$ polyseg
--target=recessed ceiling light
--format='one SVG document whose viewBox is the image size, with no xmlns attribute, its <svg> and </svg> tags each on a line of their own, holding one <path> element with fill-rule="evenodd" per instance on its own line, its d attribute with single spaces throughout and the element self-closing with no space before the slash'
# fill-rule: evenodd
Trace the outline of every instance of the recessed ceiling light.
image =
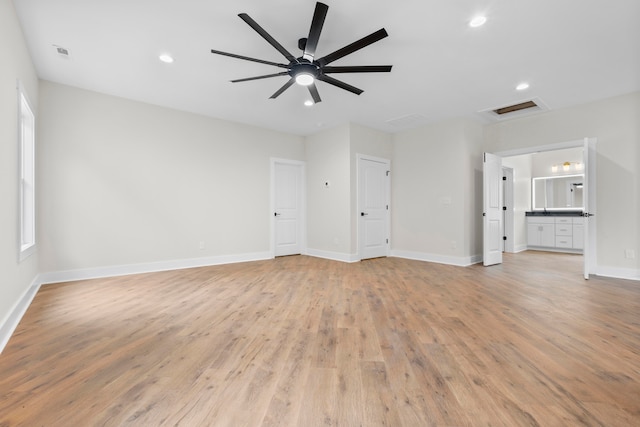
<svg viewBox="0 0 640 427">
<path fill-rule="evenodd" d="M 309 107 L 314 105 L 314 102 L 311 100 L 305 100 L 304 103 L 305 106 Z"/>
<path fill-rule="evenodd" d="M 485 16 L 476 16 L 469 22 L 469 26 L 472 27 L 479 27 L 486 23 L 487 19 Z"/>
<path fill-rule="evenodd" d="M 522 83 L 521 83 L 516 86 L 516 90 L 521 91 L 525 90 L 529 88 L 529 84 L 525 82 L 524 82 Z"/>
<path fill-rule="evenodd" d="M 165 63 L 172 63 L 174 62 L 174 58 L 171 55 L 167 54 L 162 54 L 159 56 L 159 60 Z"/>
</svg>

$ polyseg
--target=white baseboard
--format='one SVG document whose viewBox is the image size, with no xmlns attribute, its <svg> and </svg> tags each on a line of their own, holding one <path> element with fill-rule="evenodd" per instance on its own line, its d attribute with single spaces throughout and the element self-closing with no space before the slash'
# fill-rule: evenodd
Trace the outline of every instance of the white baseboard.
<svg viewBox="0 0 640 427">
<path fill-rule="evenodd" d="M 14 305 L 7 315 L 0 324 L 0 352 L 1 354 L 8 342 L 31 303 L 39 289 L 41 283 L 39 280 L 39 276 L 37 276 L 18 301 Z"/>
<path fill-rule="evenodd" d="M 599 276 L 631 280 L 640 281 L 640 270 L 636 269 L 623 268 L 607 267 L 596 267 L 594 274 Z"/>
<path fill-rule="evenodd" d="M 61 271 L 44 273 L 40 274 L 40 283 L 45 284 L 57 283 L 71 281 L 92 279 L 162 271 L 226 264 L 272 259 L 273 257 L 272 252 L 258 252 L 243 254 L 216 256 L 190 259 L 162 261 L 158 262 L 102 267 L 84 269 Z"/>
<path fill-rule="evenodd" d="M 483 261 L 481 255 L 475 255 L 467 257 L 458 257 L 418 252 L 395 250 L 391 250 L 391 256 L 401 258 L 424 261 L 459 266 L 469 266 Z"/>
<path fill-rule="evenodd" d="M 525 251 L 529 248 L 528 247 L 525 243 L 524 245 L 519 245 L 514 248 L 514 253 L 517 253 Z"/>
<path fill-rule="evenodd" d="M 361 261 L 357 254 L 350 254 L 327 251 L 315 249 L 307 248 L 306 255 L 315 257 L 344 262 L 351 263 Z"/>
</svg>

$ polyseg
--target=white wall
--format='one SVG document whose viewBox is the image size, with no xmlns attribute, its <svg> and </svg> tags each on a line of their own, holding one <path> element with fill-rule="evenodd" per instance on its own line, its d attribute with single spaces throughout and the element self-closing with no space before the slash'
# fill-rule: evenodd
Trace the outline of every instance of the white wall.
<svg viewBox="0 0 640 427">
<path fill-rule="evenodd" d="M 308 206 L 308 254 L 344 261 L 353 261 L 358 259 L 357 234 L 357 154 L 363 154 L 392 160 L 391 135 L 355 124 L 346 124 L 335 128 L 319 132 L 306 138 Z M 323 186 L 326 181 L 331 182 L 329 187 Z"/>
<path fill-rule="evenodd" d="M 18 110 L 17 79 L 22 82 L 36 115 L 36 145 L 39 145 L 38 82 L 14 8 L 11 0 L 0 0 L 0 52 L 2 56 L 0 70 L 0 142 L 0 196 L 2 200 L 0 212 L 0 351 L 16 323 L 16 310 L 20 310 L 19 304 L 24 301 L 24 297 L 38 273 L 39 237 L 36 243 L 36 252 L 22 262 L 18 262 L 19 171 L 18 166 Z M 36 185 L 40 184 L 41 178 L 37 175 Z M 41 225 L 37 222 L 37 232 Z M 41 191 L 38 186 L 35 191 Z"/>
<path fill-rule="evenodd" d="M 602 100 L 582 105 L 493 124 L 485 127 L 485 150 L 493 152 L 578 140 L 587 137 L 597 137 L 596 175 L 597 207 L 595 220 L 597 224 L 597 268 L 603 274 L 631 277 L 640 277 L 640 190 L 640 92 Z M 625 250 L 635 251 L 635 258 L 625 258 Z"/>
<path fill-rule="evenodd" d="M 41 269 L 50 272 L 244 254 L 264 254 L 270 250 L 270 157 L 305 160 L 303 138 L 154 106 L 47 82 L 41 82 L 40 157 L 41 196 L 39 213 L 45 233 L 41 238 Z"/>
<path fill-rule="evenodd" d="M 482 182 L 481 163 L 482 129 L 480 124 L 466 119 L 456 119 L 412 130 L 394 135 L 393 151 L 392 202 L 392 245 L 394 255 L 464 265 L 476 261 L 481 251 L 481 217 L 482 209 L 481 196 Z"/>
<path fill-rule="evenodd" d="M 307 137 L 305 142 L 307 166 L 307 225 L 308 229 L 307 240 L 308 252 L 313 255 L 320 256 L 347 261 L 351 259 L 350 200 L 351 195 L 350 170 L 350 138 L 349 125 L 345 124 L 336 128 L 323 131 Z M 324 182 L 329 182 L 329 186 L 325 187 Z"/>
</svg>

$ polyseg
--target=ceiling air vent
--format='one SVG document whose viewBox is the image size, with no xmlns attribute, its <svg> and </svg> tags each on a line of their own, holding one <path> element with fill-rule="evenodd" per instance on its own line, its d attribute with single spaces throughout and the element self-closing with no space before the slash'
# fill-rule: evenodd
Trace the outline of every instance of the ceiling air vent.
<svg viewBox="0 0 640 427">
<path fill-rule="evenodd" d="M 520 101 L 514 104 L 480 111 L 479 113 L 485 117 L 489 117 L 494 120 L 501 120 L 528 115 L 538 112 L 548 110 L 545 104 L 538 98 L 532 98 L 534 99 Z"/>
<path fill-rule="evenodd" d="M 493 111 L 497 114 L 501 115 L 510 113 L 526 109 L 531 108 L 537 107 L 537 104 L 533 101 L 528 101 L 509 106 L 499 108 Z"/>
</svg>

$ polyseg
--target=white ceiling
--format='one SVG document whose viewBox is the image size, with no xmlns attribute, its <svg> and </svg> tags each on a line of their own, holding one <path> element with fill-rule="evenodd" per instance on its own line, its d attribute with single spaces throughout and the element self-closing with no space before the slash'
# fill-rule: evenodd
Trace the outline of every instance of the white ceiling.
<svg viewBox="0 0 640 427">
<path fill-rule="evenodd" d="M 13 0 L 39 76 L 47 80 L 158 105 L 305 136 L 349 121 L 389 132 L 455 117 L 481 117 L 477 112 L 537 97 L 551 110 L 640 90 L 640 0 L 324 0 L 329 9 L 315 56 L 323 56 L 383 27 L 390 36 L 339 60 L 331 65 L 394 65 L 391 73 L 344 74 L 332 75 L 365 91 L 359 96 L 319 81 L 318 88 L 322 102 L 309 108 L 302 105 L 310 97 L 306 88 L 294 85 L 275 100 L 268 98 L 288 80 L 288 76 L 233 84 L 228 80 L 280 72 L 276 67 L 210 54 L 210 48 L 280 63 L 288 62 L 236 14 L 246 12 L 294 55 L 298 55 L 297 39 L 307 36 L 315 5 L 314 0 Z M 478 13 L 487 15 L 487 23 L 478 29 L 467 26 L 470 19 Z M 176 57 L 173 64 L 160 63 L 157 56 L 165 51 Z M 53 44 L 69 49 L 70 58 L 59 56 Z M 515 90 L 516 84 L 527 81 L 531 87 L 522 93 Z M 400 127 L 386 122 L 397 118 Z"/>
</svg>

